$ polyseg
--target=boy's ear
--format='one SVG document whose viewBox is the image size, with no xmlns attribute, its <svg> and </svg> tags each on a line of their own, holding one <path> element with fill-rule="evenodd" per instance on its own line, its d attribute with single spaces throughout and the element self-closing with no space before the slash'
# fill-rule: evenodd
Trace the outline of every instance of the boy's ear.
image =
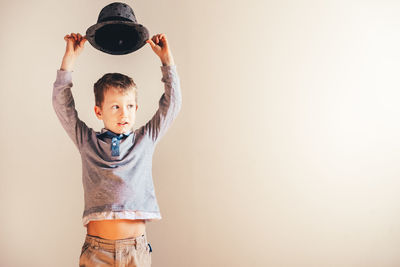
<svg viewBox="0 0 400 267">
<path fill-rule="evenodd" d="M 96 105 L 95 104 L 94 109 L 95 113 L 97 118 L 101 120 L 102 120 L 102 112 L 101 108 Z"/>
</svg>

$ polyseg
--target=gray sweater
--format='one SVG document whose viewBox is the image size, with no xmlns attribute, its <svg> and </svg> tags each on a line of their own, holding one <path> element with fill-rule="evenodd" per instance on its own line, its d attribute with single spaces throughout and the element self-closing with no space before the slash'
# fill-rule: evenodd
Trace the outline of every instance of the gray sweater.
<svg viewBox="0 0 400 267">
<path fill-rule="evenodd" d="M 120 142 L 119 155 L 112 155 L 110 138 L 101 138 L 101 134 L 108 130 L 103 128 L 100 132 L 96 132 L 79 119 L 75 106 L 71 90 L 72 86 L 72 71 L 57 70 L 57 74 L 53 89 L 52 103 L 57 116 L 66 132 L 80 152 L 82 163 L 82 179 L 84 191 L 84 209 L 82 220 L 84 227 L 90 220 L 121 219 L 143 219 L 149 221 L 162 219 L 155 193 L 152 176 L 152 158 L 156 144 L 169 128 L 180 110 L 182 99 L 179 78 L 175 66 L 161 66 L 162 76 L 161 80 L 164 84 L 165 90 L 159 102 L 159 107 L 155 114 L 146 124 L 135 130 Z"/>
</svg>

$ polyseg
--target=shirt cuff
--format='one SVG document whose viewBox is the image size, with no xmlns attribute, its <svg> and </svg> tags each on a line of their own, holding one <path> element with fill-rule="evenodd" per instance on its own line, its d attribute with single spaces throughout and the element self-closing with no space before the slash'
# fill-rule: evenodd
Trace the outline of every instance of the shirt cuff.
<svg viewBox="0 0 400 267">
<path fill-rule="evenodd" d="M 161 66 L 161 70 L 163 75 L 163 77 L 169 77 L 176 76 L 176 65 L 171 65 L 167 66 Z"/>
<path fill-rule="evenodd" d="M 59 83 L 63 84 L 68 83 L 72 81 L 72 72 L 74 71 L 69 71 L 57 69 L 56 83 L 61 84 Z"/>
</svg>

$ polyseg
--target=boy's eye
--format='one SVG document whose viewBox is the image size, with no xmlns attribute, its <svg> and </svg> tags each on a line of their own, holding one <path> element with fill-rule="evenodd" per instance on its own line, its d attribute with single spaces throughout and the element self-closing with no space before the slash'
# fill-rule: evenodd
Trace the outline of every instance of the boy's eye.
<svg viewBox="0 0 400 267">
<path fill-rule="evenodd" d="M 112 106 L 112 109 L 118 109 L 118 107 L 119 106 L 116 105 Z"/>
<path fill-rule="evenodd" d="M 129 108 L 133 108 L 135 106 L 133 105 L 128 105 Z"/>
</svg>

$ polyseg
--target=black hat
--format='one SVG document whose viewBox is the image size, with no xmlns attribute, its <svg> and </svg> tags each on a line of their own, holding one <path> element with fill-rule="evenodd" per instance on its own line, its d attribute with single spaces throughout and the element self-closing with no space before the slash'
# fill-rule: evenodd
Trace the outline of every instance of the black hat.
<svg viewBox="0 0 400 267">
<path fill-rule="evenodd" d="M 104 7 L 101 11 L 98 18 L 97 24 L 93 25 L 86 30 L 86 38 L 91 44 L 95 48 L 106 53 L 114 55 L 124 55 L 135 51 L 144 46 L 149 38 L 149 31 L 142 25 L 137 23 L 135 16 L 131 7 L 124 3 L 118 2 L 114 2 Z"/>
</svg>

